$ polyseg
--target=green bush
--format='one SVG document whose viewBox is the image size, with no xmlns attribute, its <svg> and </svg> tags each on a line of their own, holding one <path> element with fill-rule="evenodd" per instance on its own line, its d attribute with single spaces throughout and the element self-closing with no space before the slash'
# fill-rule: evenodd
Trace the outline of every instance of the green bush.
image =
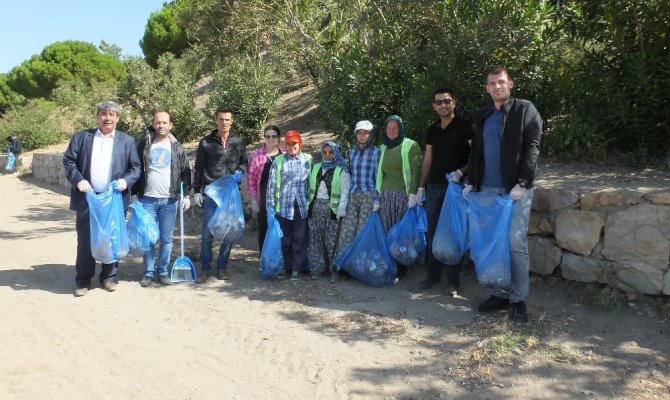
<svg viewBox="0 0 670 400">
<path fill-rule="evenodd" d="M 233 129 L 249 143 L 254 142 L 260 139 L 261 131 L 269 115 L 274 108 L 279 97 L 278 85 L 275 77 L 275 73 L 269 65 L 263 63 L 260 59 L 257 60 L 244 56 L 237 58 L 230 58 L 221 66 L 215 69 L 206 112 L 213 122 L 215 109 L 223 106 L 233 110 L 235 114 Z"/>
<path fill-rule="evenodd" d="M 16 133 L 22 143 L 24 151 L 36 149 L 59 143 L 67 139 L 71 133 L 63 132 L 60 127 L 59 118 L 59 112 L 55 103 L 37 99 L 29 102 L 26 106 L 17 108 L 10 109 L 3 117 L 0 121 L 0 137 L 5 137 L 12 133 Z"/>
</svg>

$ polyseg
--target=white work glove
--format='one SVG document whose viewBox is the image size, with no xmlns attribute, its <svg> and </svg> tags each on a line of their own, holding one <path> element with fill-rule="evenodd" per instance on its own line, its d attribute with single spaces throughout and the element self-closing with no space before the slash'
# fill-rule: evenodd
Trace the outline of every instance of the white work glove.
<svg viewBox="0 0 670 400">
<path fill-rule="evenodd" d="M 519 200 L 524 196 L 526 189 L 519 186 L 521 185 L 517 184 L 511 189 L 510 193 L 510 197 L 514 200 Z"/>
<path fill-rule="evenodd" d="M 122 178 L 119 179 L 112 182 L 112 188 L 117 191 L 121 192 L 127 189 L 127 182 Z"/>
<path fill-rule="evenodd" d="M 180 205 L 181 209 L 185 211 L 189 209 L 191 204 L 190 199 L 187 197 L 186 197 L 181 200 Z"/>
<path fill-rule="evenodd" d="M 449 182 L 453 182 L 456 183 L 460 182 L 461 178 L 463 177 L 463 173 L 459 169 L 456 170 L 448 174 L 447 175 L 446 177 Z"/>
<path fill-rule="evenodd" d="M 425 188 L 423 187 L 419 187 L 417 193 L 417 203 L 422 206 L 425 201 Z"/>
<path fill-rule="evenodd" d="M 373 205 L 372 211 L 375 212 L 379 210 L 380 208 L 380 203 L 379 201 L 375 201 L 374 200 Z"/>
<path fill-rule="evenodd" d="M 338 210 L 336 214 L 336 217 L 338 220 L 344 218 L 346 215 L 346 208 L 338 207 Z"/>
<path fill-rule="evenodd" d="M 134 204 L 138 202 L 138 200 L 139 200 L 137 195 L 132 195 L 130 198 L 130 204 Z"/>
<path fill-rule="evenodd" d="M 462 191 L 462 195 L 465 197 L 473 188 L 473 186 L 471 185 L 466 185 L 464 189 Z"/>
<path fill-rule="evenodd" d="M 252 200 L 251 203 L 251 207 L 252 213 L 254 216 L 258 214 L 260 210 L 258 203 L 256 200 Z"/>
<path fill-rule="evenodd" d="M 417 201 L 418 199 L 416 194 L 410 194 L 409 197 L 408 204 L 408 208 L 413 208 L 417 205 Z"/>
<path fill-rule="evenodd" d="M 202 207 L 204 202 L 203 195 L 200 193 L 195 193 L 194 198 L 194 202 L 198 207 Z"/>
<path fill-rule="evenodd" d="M 88 181 L 87 180 L 83 180 L 78 183 L 77 184 L 77 188 L 79 191 L 84 193 L 93 191 L 92 187 Z"/>
</svg>

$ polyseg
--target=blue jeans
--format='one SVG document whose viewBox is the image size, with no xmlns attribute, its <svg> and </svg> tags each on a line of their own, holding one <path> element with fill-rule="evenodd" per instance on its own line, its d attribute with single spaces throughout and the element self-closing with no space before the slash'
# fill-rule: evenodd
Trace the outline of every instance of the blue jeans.
<svg viewBox="0 0 670 400">
<path fill-rule="evenodd" d="M 145 276 L 155 277 L 156 273 L 160 276 L 168 276 L 168 270 L 173 244 L 172 242 L 179 202 L 180 201 L 163 198 L 157 198 L 145 196 L 140 200 L 142 205 L 158 224 L 160 233 L 159 238 L 160 246 L 157 269 L 155 262 L 155 245 L 152 245 L 150 250 L 144 253 Z"/>
<path fill-rule="evenodd" d="M 511 258 L 511 271 L 512 275 L 511 286 L 509 289 L 494 291 L 494 295 L 501 298 L 507 298 L 511 302 L 525 301 L 529 291 L 529 259 L 527 239 L 527 233 L 532 202 L 534 193 L 532 188 L 525 190 L 524 196 L 519 200 L 514 202 L 514 206 L 509 235 Z M 505 194 L 505 192 L 500 190 L 482 187 L 481 191 L 497 192 L 501 194 Z"/>
<path fill-rule="evenodd" d="M 201 241 L 200 258 L 202 267 L 202 271 L 206 272 L 211 271 L 212 251 L 212 246 L 213 236 L 208 227 L 208 223 L 215 213 L 217 206 L 213 199 L 207 196 L 204 196 L 203 213 L 203 221 L 201 237 Z M 232 243 L 228 243 L 222 242 L 220 246 L 217 261 L 217 269 L 226 269 L 229 260 L 232 247 Z"/>
</svg>

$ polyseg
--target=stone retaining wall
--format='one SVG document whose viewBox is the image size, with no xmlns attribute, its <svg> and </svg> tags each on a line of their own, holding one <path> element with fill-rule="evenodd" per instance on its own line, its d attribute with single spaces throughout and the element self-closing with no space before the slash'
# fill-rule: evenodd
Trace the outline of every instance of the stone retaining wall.
<svg viewBox="0 0 670 400">
<path fill-rule="evenodd" d="M 549 189 L 536 188 L 529 227 L 529 249 L 532 271 L 542 275 L 552 274 L 558 267 L 564 278 L 581 282 L 601 282 L 629 291 L 657 295 L 662 293 L 670 296 L 670 191 L 648 194 L 624 190 L 603 190 L 578 194 L 573 192 Z"/>
<path fill-rule="evenodd" d="M 581 282 L 600 282 L 629 291 L 656 295 L 661 294 L 670 295 L 670 191 L 648 194 L 625 190 L 604 190 L 580 193 L 557 189 L 536 188 L 529 227 L 529 249 L 532 272 L 543 275 L 553 274 L 557 267 L 564 278 Z M 59 184 L 69 188 L 62 163 L 62 153 L 34 153 L 32 163 L 34 177 L 48 183 Z"/>
<path fill-rule="evenodd" d="M 6 172 L 5 169 L 8 160 L 7 155 L 6 153 L 2 153 L 1 155 L 0 153 L 0 170 L 4 173 Z M 23 163 L 22 156 L 18 155 L 16 158 L 14 166 L 14 171 L 15 171 L 19 168 L 23 167 Z"/>
</svg>

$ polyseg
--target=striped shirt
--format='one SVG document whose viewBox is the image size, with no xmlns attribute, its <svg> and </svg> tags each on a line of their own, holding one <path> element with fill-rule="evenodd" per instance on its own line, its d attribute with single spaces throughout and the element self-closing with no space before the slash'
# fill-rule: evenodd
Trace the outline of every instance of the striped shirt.
<svg viewBox="0 0 670 400">
<path fill-rule="evenodd" d="M 294 220 L 294 202 L 297 202 L 300 212 L 300 219 L 306 219 L 308 214 L 309 180 L 311 165 L 310 159 L 304 153 L 299 153 L 295 157 L 284 153 L 280 174 L 280 181 L 279 216 L 290 220 Z M 268 182 L 267 199 L 267 207 L 275 208 L 276 199 L 275 201 L 277 174 L 277 162 L 278 158 L 276 158 L 272 165 L 270 172 Z"/>
<path fill-rule="evenodd" d="M 349 157 L 351 180 L 350 193 L 361 192 L 374 191 L 380 155 L 380 151 L 378 147 L 369 147 L 363 150 L 356 147 L 350 150 Z"/>
</svg>

